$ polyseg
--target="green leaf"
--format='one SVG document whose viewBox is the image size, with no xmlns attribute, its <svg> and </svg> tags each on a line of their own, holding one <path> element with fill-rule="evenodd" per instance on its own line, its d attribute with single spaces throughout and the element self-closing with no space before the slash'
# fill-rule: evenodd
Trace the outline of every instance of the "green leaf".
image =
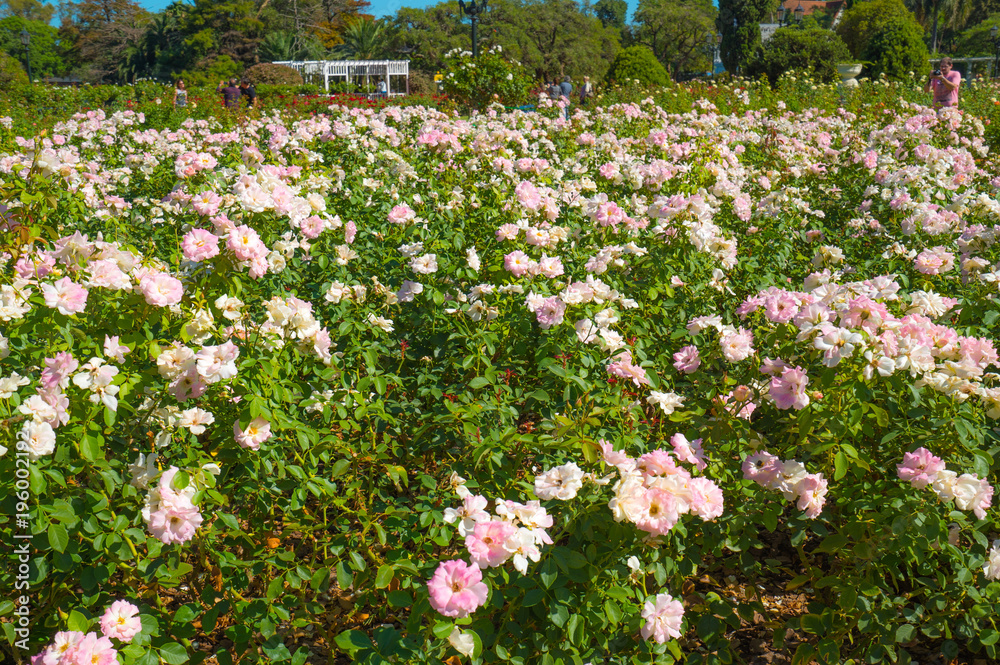
<svg viewBox="0 0 1000 665">
<path fill-rule="evenodd" d="M 778 510 L 773 505 L 769 505 L 763 512 L 762 520 L 764 525 L 768 530 L 769 532 L 773 532 L 777 529 L 778 515 Z"/>
<path fill-rule="evenodd" d="M 570 643 L 576 646 L 581 646 L 584 642 L 584 635 L 586 623 L 581 615 L 577 614 L 572 614 L 568 620 L 566 628 L 566 633 L 569 638 Z"/>
<path fill-rule="evenodd" d="M 410 593 L 402 590 L 395 590 L 397 591 L 392 591 L 387 594 L 387 601 L 390 606 L 396 608 L 401 608 L 410 607 L 413 601 Z"/>
<path fill-rule="evenodd" d="M 379 589 L 388 587 L 392 580 L 394 575 L 394 571 L 392 567 L 388 565 L 383 565 L 378 568 L 375 579 L 375 587 Z"/>
<path fill-rule="evenodd" d="M 71 631 L 88 632 L 91 625 L 91 620 L 82 613 L 77 610 L 72 610 L 67 620 L 67 630 Z"/>
<path fill-rule="evenodd" d="M 551 570 L 539 571 L 539 577 L 542 583 L 542 586 L 548 589 L 552 588 L 558 574 L 555 570 Z"/>
<path fill-rule="evenodd" d="M 62 524 L 52 523 L 48 525 L 47 533 L 50 546 L 56 551 L 61 553 L 65 551 L 69 541 L 69 537 L 66 529 Z"/>
<path fill-rule="evenodd" d="M 822 553 L 834 553 L 844 547 L 849 541 L 848 537 L 841 534 L 834 534 L 825 538 L 814 551 Z"/>
<path fill-rule="evenodd" d="M 608 619 L 611 623 L 616 625 L 620 622 L 622 615 L 622 611 L 615 601 L 611 599 L 606 599 L 604 605 L 605 613 Z"/>
<path fill-rule="evenodd" d="M 476 377 L 469 382 L 469 387 L 474 390 L 477 390 L 486 386 L 490 384 L 490 382 L 487 378 L 483 377 Z"/>
<path fill-rule="evenodd" d="M 800 619 L 802 631 L 816 635 L 824 634 L 825 630 L 821 617 L 815 614 L 805 614 Z"/>
<path fill-rule="evenodd" d="M 722 622 L 716 617 L 709 614 L 702 617 L 698 622 L 696 626 L 697 633 L 702 639 L 707 641 L 712 639 L 718 632 L 722 626 Z"/>
<path fill-rule="evenodd" d="M 895 633 L 895 641 L 898 643 L 906 643 L 913 640 L 916 634 L 916 628 L 910 624 L 902 624 L 897 629 Z"/>
<path fill-rule="evenodd" d="M 440 621 L 434 625 L 431 632 L 439 639 L 447 639 L 452 632 L 455 626 L 453 622 L 447 621 Z"/>
<path fill-rule="evenodd" d="M 83 458 L 88 461 L 94 461 L 102 455 L 102 446 L 103 440 L 101 436 L 85 435 L 80 439 L 80 453 Z"/>
<path fill-rule="evenodd" d="M 336 574 L 339 588 L 346 590 L 352 586 L 353 582 L 353 576 L 347 568 L 344 562 L 338 562 L 336 569 Z"/>
<path fill-rule="evenodd" d="M 356 630 L 348 630 L 339 634 L 335 639 L 335 644 L 353 656 L 358 651 L 362 649 L 369 649 L 373 647 L 371 639 L 363 632 Z"/>
<path fill-rule="evenodd" d="M 173 618 L 173 622 L 183 624 L 191 623 L 197 616 L 197 610 L 194 605 L 188 604 L 180 607 L 175 613 Z"/>
<path fill-rule="evenodd" d="M 186 650 L 181 644 L 174 642 L 170 642 L 159 647 L 159 654 L 161 659 L 171 665 L 181 665 L 189 660 L 188 654 Z"/>
<path fill-rule="evenodd" d="M 272 601 L 278 598 L 284 592 L 284 579 L 282 576 L 278 576 L 271 581 L 268 586 L 266 592 L 266 596 L 268 600 Z"/>
<path fill-rule="evenodd" d="M 292 657 L 291 661 L 291 665 L 304 665 L 308 658 L 310 652 L 304 647 L 300 647 L 296 651 Z"/>
<path fill-rule="evenodd" d="M 812 662 L 816 652 L 814 647 L 811 644 L 805 643 L 798 646 L 792 660 L 792 665 L 808 665 Z"/>
<path fill-rule="evenodd" d="M 176 473 L 173 478 L 171 484 L 174 489 L 181 490 L 187 487 L 190 482 L 189 474 L 185 471 L 181 470 Z"/>
<path fill-rule="evenodd" d="M 834 479 L 838 481 L 842 479 L 846 475 L 848 466 L 846 456 L 842 450 L 838 450 L 834 458 L 835 468 Z"/>
</svg>

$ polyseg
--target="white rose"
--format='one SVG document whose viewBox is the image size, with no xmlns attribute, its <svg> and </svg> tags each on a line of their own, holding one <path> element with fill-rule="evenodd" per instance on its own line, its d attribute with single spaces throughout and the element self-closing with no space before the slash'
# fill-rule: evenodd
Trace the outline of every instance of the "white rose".
<svg viewBox="0 0 1000 665">
<path fill-rule="evenodd" d="M 460 653 L 468 657 L 472 657 L 475 649 L 475 642 L 471 631 L 462 631 L 456 626 L 450 634 L 448 639 L 450 644 Z"/>
<path fill-rule="evenodd" d="M 28 421 L 20 432 L 17 449 L 28 453 L 29 460 L 34 461 L 44 456 L 54 453 L 56 439 L 54 431 L 50 424 L 46 422 Z"/>
</svg>

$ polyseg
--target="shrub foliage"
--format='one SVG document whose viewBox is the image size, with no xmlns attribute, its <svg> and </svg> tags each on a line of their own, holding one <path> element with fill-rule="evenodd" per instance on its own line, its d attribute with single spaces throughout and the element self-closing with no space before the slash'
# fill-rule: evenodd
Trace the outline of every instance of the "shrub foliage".
<svg viewBox="0 0 1000 665">
<path fill-rule="evenodd" d="M 608 83 L 625 84 L 634 80 L 643 85 L 666 85 L 670 80 L 666 70 L 647 46 L 637 45 L 624 49 L 617 54 L 606 76 Z"/>
<path fill-rule="evenodd" d="M 827 82 L 839 81 L 836 65 L 850 59 L 850 54 L 846 46 L 837 34 L 829 30 L 817 29 L 782 28 L 777 31 L 759 51 L 746 70 L 749 76 L 756 77 L 765 74 L 773 85 L 782 74 L 790 70 L 803 71 L 812 73 L 816 79 Z"/>
<path fill-rule="evenodd" d="M 243 74 L 243 78 L 256 85 L 264 84 L 279 85 L 300 85 L 304 82 L 301 74 L 296 70 L 288 66 L 269 63 L 262 63 L 247 69 Z"/>
</svg>

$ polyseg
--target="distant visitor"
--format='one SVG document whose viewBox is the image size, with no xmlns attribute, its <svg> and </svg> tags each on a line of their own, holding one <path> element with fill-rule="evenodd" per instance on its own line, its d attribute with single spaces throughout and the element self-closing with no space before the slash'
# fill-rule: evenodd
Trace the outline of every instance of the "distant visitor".
<svg viewBox="0 0 1000 665">
<path fill-rule="evenodd" d="M 222 94 L 225 107 L 227 108 L 234 109 L 238 107 L 241 94 L 240 90 L 236 84 L 236 80 L 233 79 L 228 82 L 222 80 L 217 87 L 216 92 Z"/>
<path fill-rule="evenodd" d="M 960 73 L 952 69 L 952 58 L 945 57 L 940 61 L 938 69 L 933 70 L 923 91 L 932 93 L 934 108 L 941 108 L 954 107 L 958 105 L 959 89 L 962 79 Z"/>
</svg>

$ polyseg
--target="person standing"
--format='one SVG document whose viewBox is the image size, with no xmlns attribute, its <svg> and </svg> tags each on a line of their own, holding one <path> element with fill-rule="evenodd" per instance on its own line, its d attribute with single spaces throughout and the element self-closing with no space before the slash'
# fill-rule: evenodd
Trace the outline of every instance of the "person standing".
<svg viewBox="0 0 1000 665">
<path fill-rule="evenodd" d="M 183 80 L 178 80 L 175 85 L 173 104 L 175 108 L 183 108 L 187 106 L 187 96 L 188 94 Z"/>
<path fill-rule="evenodd" d="M 247 102 L 247 109 L 255 107 L 256 92 L 253 84 L 245 80 L 240 83 L 239 91 L 242 97 L 246 98 Z"/>
<path fill-rule="evenodd" d="M 567 120 L 568 118 L 571 95 L 573 91 L 573 87 L 570 81 L 570 76 L 564 76 L 563 81 L 559 84 L 560 96 L 565 99 L 564 116 Z"/>
<path fill-rule="evenodd" d="M 225 107 L 230 109 L 234 109 L 238 107 L 241 94 L 239 89 L 236 85 L 236 79 L 231 79 L 227 85 L 225 81 L 221 81 L 217 87 L 216 92 L 222 94 Z"/>
<path fill-rule="evenodd" d="M 387 86 L 385 80 L 381 79 L 378 83 L 378 93 L 380 97 L 387 97 Z"/>
<path fill-rule="evenodd" d="M 563 81 L 559 84 L 560 92 L 561 96 L 565 97 L 569 99 L 572 93 L 573 89 L 569 76 L 564 76 Z"/>
<path fill-rule="evenodd" d="M 959 72 L 953 70 L 952 58 L 946 57 L 939 62 L 939 69 L 933 71 L 924 88 L 924 93 L 932 93 L 934 107 L 938 109 L 958 106 L 958 93 L 962 78 Z"/>
<path fill-rule="evenodd" d="M 580 92 L 580 104 L 585 105 L 593 93 L 593 88 L 589 76 L 585 76 L 584 81 L 581 87 Z"/>
</svg>

